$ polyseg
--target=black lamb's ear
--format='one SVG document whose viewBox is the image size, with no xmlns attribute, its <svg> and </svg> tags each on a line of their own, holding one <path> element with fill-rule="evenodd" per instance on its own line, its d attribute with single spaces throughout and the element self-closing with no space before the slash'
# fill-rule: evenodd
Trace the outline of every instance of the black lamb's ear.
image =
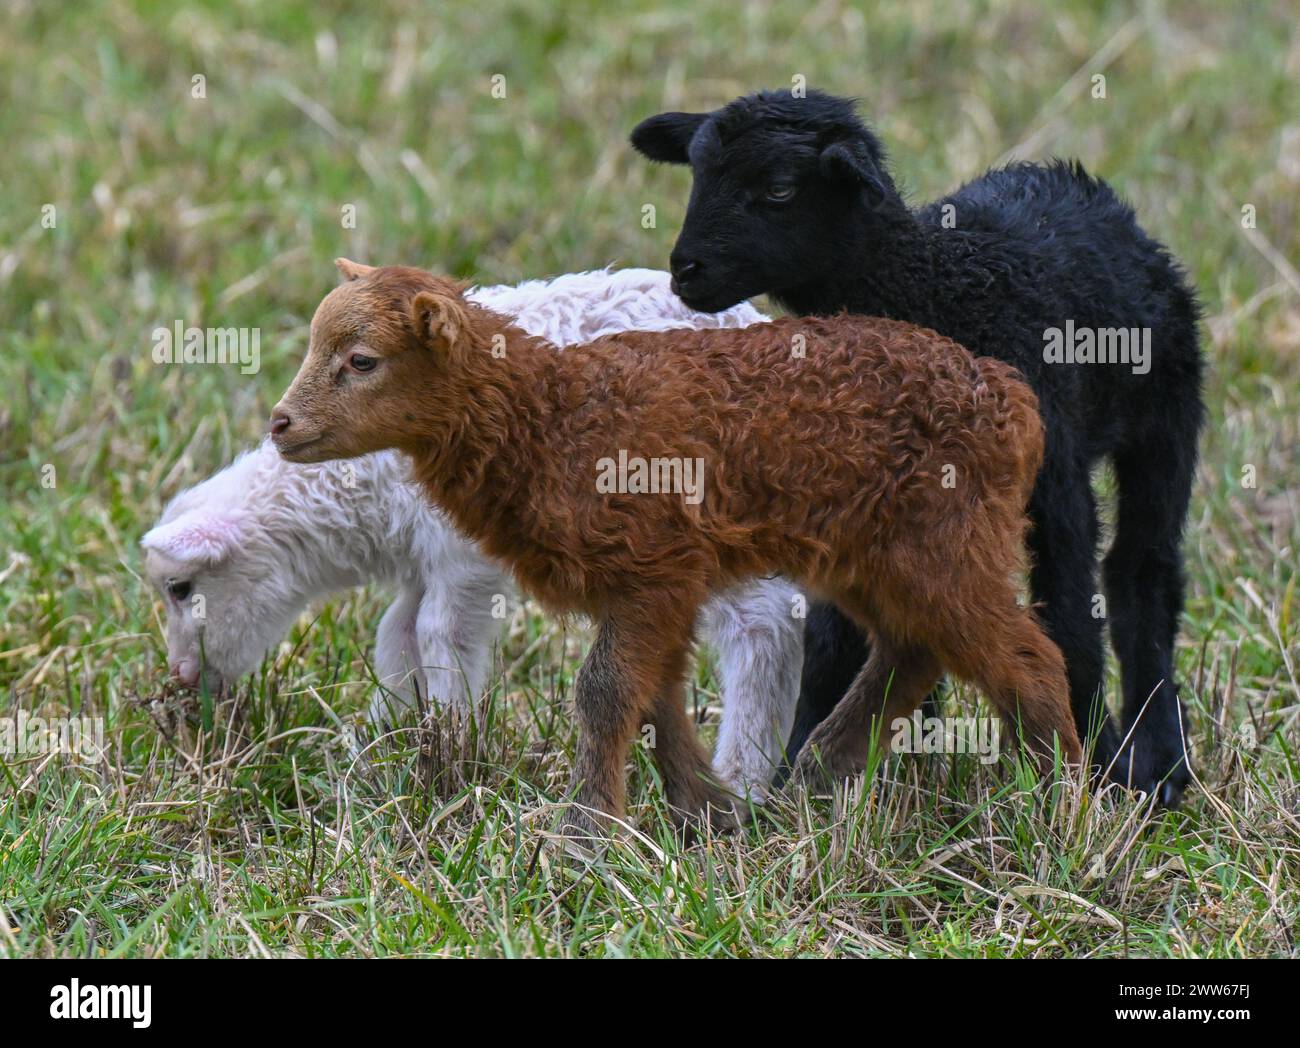
<svg viewBox="0 0 1300 1048">
<path fill-rule="evenodd" d="M 820 154 L 820 164 L 823 174 L 829 178 L 842 181 L 856 181 L 865 187 L 872 196 L 878 199 L 885 197 L 887 180 L 877 161 L 864 141 L 849 138 L 836 141 L 825 147 Z"/>
<path fill-rule="evenodd" d="M 668 112 L 654 116 L 643 121 L 634 128 L 630 136 L 631 143 L 636 150 L 653 161 L 681 164 L 688 164 L 688 148 L 693 136 L 709 115 L 705 113 Z"/>
</svg>

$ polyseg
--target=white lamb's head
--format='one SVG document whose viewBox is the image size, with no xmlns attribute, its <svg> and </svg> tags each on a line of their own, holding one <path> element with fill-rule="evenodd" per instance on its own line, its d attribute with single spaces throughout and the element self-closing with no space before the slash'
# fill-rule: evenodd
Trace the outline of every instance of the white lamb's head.
<svg viewBox="0 0 1300 1048">
<path fill-rule="evenodd" d="M 165 511 L 159 523 L 141 539 L 146 574 L 165 604 L 168 662 L 171 674 L 187 687 L 199 687 L 201 668 L 210 691 L 220 691 L 257 666 L 268 649 L 278 643 L 302 609 L 302 597 L 295 594 L 256 517 L 231 501 L 238 464 L 180 495 Z"/>
</svg>

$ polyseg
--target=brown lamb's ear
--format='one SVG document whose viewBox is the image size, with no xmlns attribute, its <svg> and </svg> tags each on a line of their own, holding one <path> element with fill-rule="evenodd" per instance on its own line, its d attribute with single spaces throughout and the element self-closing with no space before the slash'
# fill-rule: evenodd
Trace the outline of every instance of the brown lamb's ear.
<svg viewBox="0 0 1300 1048">
<path fill-rule="evenodd" d="M 463 304 L 459 297 L 439 292 L 421 291 L 414 298 L 411 308 L 412 322 L 419 337 L 426 338 L 435 346 L 442 349 L 450 349 L 456 345 L 468 319 Z"/>
<path fill-rule="evenodd" d="M 354 262 L 346 258 L 336 258 L 335 263 L 345 282 L 357 280 L 373 272 L 375 267 Z"/>
</svg>

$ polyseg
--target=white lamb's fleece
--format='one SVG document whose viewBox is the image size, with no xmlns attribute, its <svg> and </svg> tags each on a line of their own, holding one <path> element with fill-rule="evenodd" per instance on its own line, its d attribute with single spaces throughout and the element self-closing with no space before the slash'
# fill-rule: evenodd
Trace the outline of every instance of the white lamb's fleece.
<svg viewBox="0 0 1300 1048">
<path fill-rule="evenodd" d="M 475 707 L 486 685 L 496 609 L 513 587 L 504 572 L 458 534 L 407 480 L 406 460 L 392 451 L 315 465 L 288 464 L 265 442 L 213 476 L 176 496 L 142 541 L 147 575 L 165 599 L 169 666 L 184 685 L 198 686 L 201 665 L 210 688 L 222 688 L 253 669 L 309 604 L 334 592 L 375 580 L 395 584 L 398 595 L 379 623 L 373 666 L 381 683 L 371 707 L 372 719 L 415 699 L 415 688 L 436 702 Z M 724 706 L 714 770 L 731 787 L 761 802 L 792 723 L 802 669 L 803 623 L 795 614 L 799 594 L 785 579 L 759 580 L 715 597 L 702 613 L 702 629 L 716 650 Z M 496 311 L 515 315 L 521 328 L 561 346 L 631 329 L 741 327 L 767 319 L 746 302 L 716 315 L 692 312 L 670 291 L 668 274 L 649 269 L 578 273 L 511 286 L 475 288 L 470 297 Z"/>
</svg>

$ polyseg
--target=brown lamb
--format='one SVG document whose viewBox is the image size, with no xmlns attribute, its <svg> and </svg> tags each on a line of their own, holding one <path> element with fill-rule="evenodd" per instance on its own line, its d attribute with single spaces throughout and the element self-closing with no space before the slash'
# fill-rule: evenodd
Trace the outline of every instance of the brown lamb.
<svg viewBox="0 0 1300 1048">
<path fill-rule="evenodd" d="M 396 448 L 411 456 L 415 478 L 459 529 L 512 569 L 520 584 L 554 612 L 588 614 L 599 629 L 574 687 L 580 728 L 570 829 L 592 829 L 623 813 L 628 743 L 644 724 L 654 724 L 654 752 L 671 806 L 684 816 L 733 817 L 730 798 L 710 779 L 710 765 L 685 710 L 684 683 L 697 612 L 711 592 L 760 575 L 783 574 L 838 605 L 874 636 L 870 659 L 843 700 L 813 735 L 794 772 L 803 781 L 852 775 L 867 763 L 874 719 L 908 716 L 945 671 L 978 686 L 1050 768 L 1055 735 L 1067 762 L 1080 761 L 1062 656 L 1017 597 L 1028 499 L 1043 451 L 1035 396 L 1010 367 L 908 323 L 859 316 L 789 317 L 743 329 L 622 333 L 558 351 L 462 296 L 462 285 L 411 267 L 371 268 L 339 259 L 345 281 L 323 300 L 312 321 L 308 356 L 271 418 L 273 438 L 285 458 L 306 463 Z M 658 467 L 665 481 L 689 476 L 671 466 L 702 460 L 702 496 L 599 490 L 597 481 L 622 452 Z"/>
</svg>

